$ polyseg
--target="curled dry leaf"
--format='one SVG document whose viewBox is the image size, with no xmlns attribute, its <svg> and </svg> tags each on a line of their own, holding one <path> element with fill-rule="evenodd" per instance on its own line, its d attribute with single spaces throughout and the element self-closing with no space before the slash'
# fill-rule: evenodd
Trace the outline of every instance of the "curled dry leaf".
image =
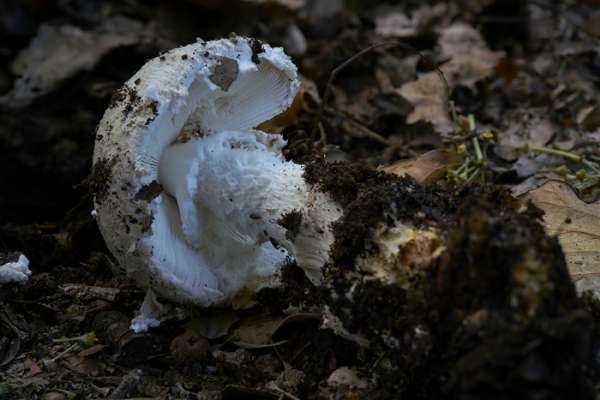
<svg viewBox="0 0 600 400">
<path fill-rule="evenodd" d="M 408 175 L 412 177 L 418 182 L 422 184 L 430 183 L 441 179 L 446 175 L 449 170 L 457 169 L 462 163 L 462 159 L 452 151 L 444 149 L 436 149 L 419 156 L 416 160 L 406 161 L 401 161 L 391 166 L 382 169 L 386 172 L 402 176 Z"/>
<path fill-rule="evenodd" d="M 592 132 L 596 130 L 600 127 L 600 106 L 595 106 L 584 109 L 579 113 L 578 118 L 579 120 L 581 117 L 581 122 L 578 122 L 581 124 L 582 128 L 589 132 Z"/>
<path fill-rule="evenodd" d="M 531 201 L 538 207 L 544 211 L 543 222 L 546 232 L 550 235 L 556 235 L 563 249 L 569 270 L 577 288 L 578 292 L 600 287 L 600 204 L 587 204 L 580 200 L 572 187 L 566 183 L 552 180 L 547 182 L 539 188 L 526 193 L 518 198 L 523 202 Z"/>
</svg>

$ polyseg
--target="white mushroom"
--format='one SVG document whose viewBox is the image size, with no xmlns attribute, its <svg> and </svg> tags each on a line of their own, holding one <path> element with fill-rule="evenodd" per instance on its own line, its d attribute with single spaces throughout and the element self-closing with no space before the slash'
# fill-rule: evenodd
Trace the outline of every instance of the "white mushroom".
<svg viewBox="0 0 600 400">
<path fill-rule="evenodd" d="M 147 291 L 146 299 L 131 327 L 137 331 L 156 325 L 160 307 L 155 297 L 202 306 L 248 306 L 257 289 L 279 285 L 279 267 L 292 255 L 315 284 L 320 282 L 323 267 L 324 326 L 361 344 L 380 343 L 400 364 L 409 359 L 425 359 L 420 365 L 427 367 L 430 349 L 451 348 L 451 353 L 438 352 L 430 361 L 445 360 L 449 368 L 472 353 L 473 332 L 466 324 L 478 324 L 494 313 L 501 320 L 512 314 L 504 326 L 513 338 L 515 320 L 531 332 L 539 331 L 537 310 L 554 315 L 557 303 L 566 298 L 564 310 L 574 310 L 574 290 L 563 285 L 552 294 L 556 279 L 567 276 L 566 266 L 555 257 L 561 253 L 552 239 L 529 246 L 542 235 L 537 226 L 528 231 L 526 223 L 535 224 L 533 213 L 516 214 L 502 199 L 503 191 L 476 187 L 447 190 L 437 186 L 420 187 L 413 182 L 360 165 L 313 163 L 303 167 L 282 159 L 283 140 L 252 128 L 288 107 L 298 89 L 295 67 L 280 49 L 273 49 L 250 39 L 236 38 L 181 47 L 149 62 L 117 92 L 98 128 L 92 176 L 97 220 L 106 243 L 128 275 Z M 509 264 L 491 262 L 502 250 L 510 251 Z M 486 298 L 488 290 L 502 284 L 500 297 Z M 492 324 L 491 337 L 504 334 Z M 498 244 L 508 236 L 508 245 Z"/>
<path fill-rule="evenodd" d="M 194 44 L 175 49 L 150 61 L 116 92 L 98 128 L 92 176 L 97 220 L 108 247 L 131 278 L 149 292 L 140 314 L 131 326 L 139 331 L 158 324 L 156 318 L 160 309 L 155 296 L 178 302 L 203 306 L 226 305 L 241 307 L 249 305 L 251 297 L 259 288 L 278 285 L 278 272 L 293 246 L 285 237 L 286 230 L 275 222 L 285 214 L 301 208 L 306 227 L 301 227 L 295 242 L 302 244 L 313 243 L 298 259 L 313 281 L 317 282 L 333 238 L 324 227 L 341 215 L 332 203 L 326 208 L 332 212 L 315 212 L 331 201 L 319 193 L 312 193 L 302 178 L 302 166 L 284 160 L 280 152 L 285 143 L 281 137 L 253 130 L 255 126 L 281 112 L 290 105 L 299 87 L 296 77 L 296 68 L 280 48 L 272 48 L 252 39 L 234 37 L 230 39 Z"/>
</svg>

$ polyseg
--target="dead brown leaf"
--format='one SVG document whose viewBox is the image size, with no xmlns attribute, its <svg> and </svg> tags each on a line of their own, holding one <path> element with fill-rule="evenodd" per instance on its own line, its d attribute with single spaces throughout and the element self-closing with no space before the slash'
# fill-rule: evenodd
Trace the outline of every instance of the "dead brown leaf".
<svg viewBox="0 0 600 400">
<path fill-rule="evenodd" d="M 93 31 L 84 31 L 77 27 L 69 25 L 63 25 L 56 27 L 44 24 L 40 26 L 38 34 L 31 42 L 28 49 L 20 54 L 13 68 L 20 69 L 20 78 L 16 80 L 12 91 L 0 100 L 10 106 L 25 106 L 37 98 L 52 91 L 76 74 L 82 71 L 89 70 L 107 53 L 113 48 L 135 44 L 139 41 L 143 30 L 143 23 L 120 16 L 106 19 L 102 26 Z"/>
<path fill-rule="evenodd" d="M 443 81 L 436 71 L 421 75 L 417 80 L 403 85 L 397 90 L 398 94 L 413 104 L 415 108 L 408 116 L 406 122 L 410 124 L 420 121 L 430 122 L 438 133 L 450 133 L 454 128 L 454 122 L 449 118 L 448 105 L 448 96 L 458 86 L 465 86 L 473 89 L 476 82 L 493 74 L 495 66 L 503 56 L 503 52 L 494 52 L 488 49 L 480 33 L 472 27 L 463 23 L 454 23 L 443 31 L 438 42 L 442 50 L 442 57 L 452 59 L 440 67 L 447 82 L 449 91 L 447 91 Z"/>
<path fill-rule="evenodd" d="M 10 343 L 7 350 L 6 351 L 3 358 L 0 362 L 0 367 L 2 367 L 10 363 L 16 356 L 20 349 L 21 343 L 21 339 L 18 335 L 17 337 L 13 338 Z"/>
<path fill-rule="evenodd" d="M 385 37 L 406 38 L 416 36 L 430 29 L 434 22 L 444 17 L 448 16 L 448 5 L 444 3 L 439 3 L 434 6 L 424 5 L 417 10 L 413 12 L 410 19 L 405 13 L 398 11 L 391 11 L 386 7 L 380 7 L 377 13 L 375 20 L 376 26 L 374 31 Z"/>
<path fill-rule="evenodd" d="M 585 21 L 580 25 L 580 29 L 588 35 L 596 37 L 600 37 L 600 12 L 596 12 L 592 17 Z"/>
<path fill-rule="evenodd" d="M 101 352 L 108 346 L 101 344 L 96 344 L 78 353 L 78 356 L 86 358 Z"/>
<path fill-rule="evenodd" d="M 557 126 L 553 122 L 546 120 L 540 120 L 530 124 L 529 127 L 524 127 L 519 123 L 514 123 L 504 131 L 498 132 L 497 140 L 500 146 L 494 146 L 494 152 L 507 161 L 513 161 L 517 159 L 521 152 L 517 151 L 509 146 L 514 146 L 526 144 L 540 146 L 546 145 L 550 140 L 557 130 Z"/>
<path fill-rule="evenodd" d="M 195 318 L 191 321 L 183 325 L 184 329 L 196 332 L 209 339 L 217 338 L 226 335 L 231 325 L 240 320 L 236 313 L 231 308 L 224 308 L 222 309 L 209 309 L 203 310 L 203 314 L 199 318 Z"/>
<path fill-rule="evenodd" d="M 436 72 L 431 72 L 420 76 L 417 80 L 404 84 L 397 90 L 398 94 L 408 101 L 414 106 L 414 110 L 408 116 L 406 122 L 411 124 L 422 121 L 431 123 L 437 132 L 448 133 L 453 130 L 453 123 L 448 114 L 447 96 L 443 82 L 440 77 Z M 448 82 L 451 91 L 455 87 Z"/>
<path fill-rule="evenodd" d="M 42 370 L 33 359 L 28 358 L 24 361 L 24 365 L 30 370 L 24 375 L 28 378 L 32 377 L 42 372 Z"/>
<path fill-rule="evenodd" d="M 456 85 L 461 85 L 473 88 L 476 82 L 486 77 L 491 76 L 494 72 L 494 68 L 505 54 L 502 52 L 496 52 L 489 50 L 482 36 L 476 29 L 469 25 L 464 23 L 456 22 L 444 30 L 438 42 L 442 50 L 443 57 L 452 59 L 442 67 L 447 80 L 450 75 L 450 80 Z"/>
<path fill-rule="evenodd" d="M 552 180 L 547 182 L 539 188 L 522 195 L 519 199 L 523 202 L 530 201 L 545 212 L 543 219 L 546 232 L 550 235 L 556 235 L 564 251 L 569 271 L 579 292 L 598 287 L 600 283 L 600 204 L 587 204 L 580 200 L 573 188 L 565 182 Z"/>
<path fill-rule="evenodd" d="M 320 319 L 320 315 L 312 313 L 298 313 L 287 316 L 274 316 L 267 314 L 263 314 L 244 319 L 231 330 L 230 337 L 235 337 L 237 341 L 249 344 L 263 345 L 269 343 L 273 334 L 281 327 L 291 323 L 310 320 Z"/>
<path fill-rule="evenodd" d="M 422 184 L 430 183 L 441 179 L 446 175 L 448 171 L 458 168 L 463 162 L 461 158 L 454 152 L 444 149 L 435 149 L 422 155 L 415 160 L 407 161 L 401 161 L 391 166 L 382 169 L 386 172 L 402 176 L 408 175 L 412 177 L 418 182 Z"/>
<path fill-rule="evenodd" d="M 593 106 L 588 108 L 582 109 L 578 115 L 578 121 L 581 117 L 580 125 L 581 123 L 582 128 L 589 132 L 597 130 L 600 126 L 600 106 Z M 583 113 L 586 117 L 581 118 Z"/>
<path fill-rule="evenodd" d="M 522 65 L 518 64 L 514 61 L 510 59 L 503 59 L 495 66 L 495 70 L 499 76 L 500 76 L 508 83 L 513 82 L 519 72 L 526 68 Z"/>
<path fill-rule="evenodd" d="M 378 59 L 377 63 L 389 76 L 389 78 L 393 87 L 391 91 L 386 91 L 379 82 L 383 94 L 387 95 L 392 93 L 396 93 L 396 88 L 400 87 L 401 85 L 414 80 L 417 76 L 417 66 L 421 57 L 418 55 L 414 55 L 401 58 L 389 56 L 384 56 Z M 376 79 L 381 79 L 376 76 Z"/>
<path fill-rule="evenodd" d="M 71 354 L 64 357 L 64 364 L 70 369 L 80 374 L 85 375 L 90 375 L 103 370 L 102 362 L 98 359 L 87 359 L 83 357 L 78 354 Z"/>
<path fill-rule="evenodd" d="M 385 37 L 394 37 L 401 38 L 412 37 L 416 35 L 416 28 L 414 23 L 404 12 L 387 12 L 386 15 L 380 17 L 376 17 L 376 25 L 375 32 Z"/>
<path fill-rule="evenodd" d="M 112 288 L 93 286 L 78 284 L 70 284 L 68 283 L 61 286 L 60 288 L 65 294 L 69 295 L 82 302 L 88 302 L 99 299 L 111 302 L 120 301 L 124 294 L 117 288 Z"/>
</svg>

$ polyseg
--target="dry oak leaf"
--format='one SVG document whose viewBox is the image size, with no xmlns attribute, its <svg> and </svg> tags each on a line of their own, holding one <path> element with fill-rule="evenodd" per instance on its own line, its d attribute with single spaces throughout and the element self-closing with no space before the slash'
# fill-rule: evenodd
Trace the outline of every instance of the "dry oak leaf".
<svg viewBox="0 0 600 400">
<path fill-rule="evenodd" d="M 546 231 L 549 235 L 556 235 L 562 247 L 570 274 L 579 293 L 594 288 L 600 288 L 600 204 L 587 204 L 580 200 L 574 189 L 568 184 L 561 181 L 552 180 L 545 183 L 539 188 L 528 192 L 518 198 L 524 203 L 530 200 L 538 207 L 544 211 L 543 224 Z"/>
<path fill-rule="evenodd" d="M 451 132 L 454 128 L 454 124 L 448 115 L 447 96 L 445 86 L 439 75 L 435 72 L 431 72 L 422 75 L 416 80 L 403 85 L 396 91 L 400 96 L 410 102 L 414 107 L 413 111 L 409 114 L 406 120 L 407 124 L 411 124 L 422 121 L 431 123 L 436 132 L 447 133 Z M 448 83 L 451 92 L 455 86 L 449 82 Z"/>
<path fill-rule="evenodd" d="M 443 31 L 438 41 L 444 58 L 450 58 L 450 61 L 440 67 L 447 82 L 449 91 L 446 91 L 445 85 L 436 71 L 430 72 L 422 75 L 415 81 L 404 84 L 396 91 L 400 96 L 412 103 L 415 108 L 408 116 L 406 123 L 411 124 L 419 121 L 430 122 L 438 133 L 450 133 L 454 128 L 454 124 L 448 114 L 448 96 L 458 86 L 465 86 L 474 89 L 475 83 L 495 73 L 494 68 L 505 54 L 501 52 L 494 52 L 488 49 L 484 40 L 479 32 L 469 25 L 462 23 L 454 23 Z"/>
<path fill-rule="evenodd" d="M 388 167 L 382 168 L 385 172 L 403 176 L 408 175 L 412 177 L 418 182 L 422 184 L 426 184 L 443 179 L 449 170 L 453 170 L 459 167 L 464 162 L 456 153 L 445 149 L 435 149 L 421 155 L 415 160 L 401 161 Z"/>
<path fill-rule="evenodd" d="M 449 74 L 453 83 L 475 89 L 475 84 L 482 79 L 495 74 L 495 67 L 504 56 L 504 52 L 495 52 L 490 50 L 487 46 L 485 41 L 479 31 L 469 25 L 464 23 L 457 22 L 444 29 L 438 41 L 444 58 L 451 58 L 450 62 L 441 66 L 447 78 Z"/>
<path fill-rule="evenodd" d="M 281 327 L 291 323 L 315 320 L 320 320 L 320 314 L 302 312 L 298 312 L 294 314 L 279 316 L 273 316 L 269 314 L 261 314 L 243 319 L 233 327 L 230 333 L 230 338 L 235 338 L 236 343 L 242 343 L 246 345 L 263 345 L 269 343 L 272 337 L 277 331 Z"/>
</svg>

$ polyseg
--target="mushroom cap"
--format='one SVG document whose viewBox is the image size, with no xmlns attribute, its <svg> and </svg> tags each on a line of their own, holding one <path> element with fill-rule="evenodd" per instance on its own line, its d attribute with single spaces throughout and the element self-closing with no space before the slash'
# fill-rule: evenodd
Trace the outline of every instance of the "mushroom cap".
<svg viewBox="0 0 600 400">
<path fill-rule="evenodd" d="M 296 68 L 280 48 L 272 48 L 253 39 L 234 37 L 229 39 L 198 43 L 180 47 L 151 60 L 115 93 L 97 129 L 91 182 L 94 193 L 95 215 L 106 244 L 129 276 L 144 289 L 152 289 L 158 296 L 179 302 L 204 306 L 234 304 L 236 297 L 253 292 L 262 285 L 270 285 L 276 280 L 277 264 L 281 262 L 282 251 L 275 249 L 256 261 L 266 265 L 251 282 L 228 282 L 227 271 L 214 272 L 205 256 L 187 243 L 180 225 L 180 213 L 176 199 L 166 194 L 159 176 L 159 165 L 165 149 L 177 142 L 213 137 L 220 132 L 252 132 L 252 128 L 285 110 L 291 103 L 299 87 L 296 77 Z M 265 151 L 279 160 L 284 141 L 279 137 L 268 137 L 260 131 L 253 135 Z"/>
</svg>

